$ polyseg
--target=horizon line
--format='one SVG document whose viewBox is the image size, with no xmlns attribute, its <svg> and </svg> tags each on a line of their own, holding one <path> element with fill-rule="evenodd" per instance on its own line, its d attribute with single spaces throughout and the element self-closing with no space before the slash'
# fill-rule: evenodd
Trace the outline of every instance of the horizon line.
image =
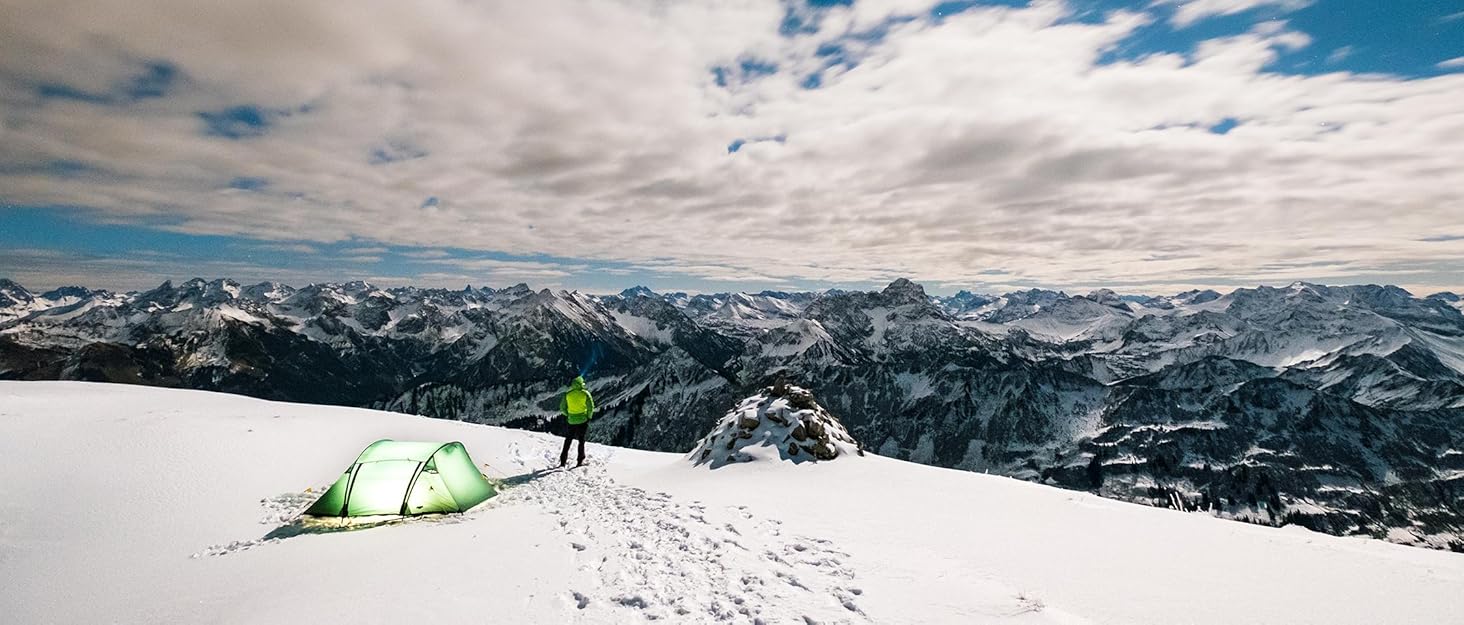
<svg viewBox="0 0 1464 625">
<path fill-rule="evenodd" d="M 130 289 L 117 289 L 87 286 L 73 283 L 33 289 L 20 281 L 0 275 L 0 281 L 14 284 L 35 295 L 66 288 L 82 288 L 92 292 L 103 291 L 124 295 L 149 292 L 168 286 L 174 287 L 193 282 L 210 283 L 228 281 L 243 287 L 265 284 L 276 284 L 299 290 L 313 286 L 340 286 L 358 282 L 382 290 L 407 289 L 447 291 L 488 290 L 499 292 L 522 286 L 532 292 L 573 293 L 595 296 L 612 296 L 638 289 L 644 289 L 659 296 L 684 294 L 688 296 L 741 294 L 756 295 L 767 293 L 824 294 L 832 292 L 879 292 L 904 279 L 918 286 L 930 297 L 950 298 L 965 292 L 974 295 L 999 297 L 1015 293 L 1038 291 L 1056 293 L 1069 297 L 1084 297 L 1105 290 L 1119 297 L 1165 297 L 1193 291 L 1212 291 L 1223 296 L 1242 290 L 1279 289 L 1300 285 L 1333 288 L 1371 287 L 1400 289 L 1412 297 L 1422 299 L 1441 294 L 1464 295 L 1464 288 L 1438 290 L 1424 294 L 1397 284 L 1369 282 L 1331 284 L 1306 280 L 1293 280 L 1284 284 L 1262 282 L 1252 286 L 1210 287 L 1197 286 L 1172 293 L 1142 292 L 1126 292 L 1110 287 L 1099 287 L 1085 290 L 1034 286 L 1025 286 L 999 291 L 987 291 L 970 288 L 958 288 L 945 295 L 930 292 L 921 280 L 905 277 L 896 278 L 883 287 L 863 288 L 832 287 L 809 289 L 789 289 L 767 288 L 755 290 L 730 290 L 658 289 L 642 284 L 634 284 L 618 290 L 604 290 L 580 288 L 567 288 L 557 284 L 535 287 L 524 281 L 498 287 L 465 283 L 463 288 L 422 286 L 404 282 L 383 287 L 380 279 L 362 279 L 311 281 L 298 287 L 281 280 L 242 281 L 227 277 L 205 278 L 198 276 L 175 282 L 173 278 L 166 278 L 156 286 Z"/>
</svg>

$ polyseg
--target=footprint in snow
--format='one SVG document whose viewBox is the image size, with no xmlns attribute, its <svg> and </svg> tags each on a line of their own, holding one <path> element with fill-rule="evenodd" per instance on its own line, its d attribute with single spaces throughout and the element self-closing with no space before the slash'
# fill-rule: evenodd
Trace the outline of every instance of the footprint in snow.
<svg viewBox="0 0 1464 625">
<path fill-rule="evenodd" d="M 504 504 L 543 506 L 560 520 L 558 527 L 575 553 L 596 554 L 580 571 L 592 592 L 570 591 L 578 609 L 632 610 L 641 619 L 688 623 L 810 623 L 866 623 L 870 620 L 852 601 L 859 593 L 844 587 L 855 576 L 828 541 L 783 534 L 781 521 L 756 517 L 746 506 L 710 509 L 699 501 L 683 505 L 667 492 L 651 492 L 619 484 L 600 466 L 591 465 L 587 470 L 548 474 L 514 488 L 527 496 L 513 498 Z M 809 606 L 809 596 L 828 596 L 827 603 Z M 613 619 L 631 618 L 628 612 Z"/>
</svg>

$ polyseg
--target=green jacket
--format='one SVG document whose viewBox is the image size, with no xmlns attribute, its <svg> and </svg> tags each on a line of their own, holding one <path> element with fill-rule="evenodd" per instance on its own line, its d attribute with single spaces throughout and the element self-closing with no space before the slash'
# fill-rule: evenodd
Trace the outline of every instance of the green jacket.
<svg viewBox="0 0 1464 625">
<path fill-rule="evenodd" d="M 568 423 L 575 425 L 585 423 L 592 418 L 595 406 L 592 395 L 584 385 L 584 378 L 576 377 L 571 384 L 570 390 L 561 398 L 560 407 L 560 412 L 567 417 Z"/>
</svg>

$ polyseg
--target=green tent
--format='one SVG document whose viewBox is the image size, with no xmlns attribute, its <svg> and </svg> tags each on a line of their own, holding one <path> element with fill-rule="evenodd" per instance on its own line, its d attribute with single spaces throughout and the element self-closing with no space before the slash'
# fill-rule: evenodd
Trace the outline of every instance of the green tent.
<svg viewBox="0 0 1464 625">
<path fill-rule="evenodd" d="M 380 440 L 366 447 L 350 468 L 304 513 L 309 515 L 347 517 L 381 515 L 410 515 L 464 511 L 495 495 L 495 489 L 480 472 L 460 442 L 411 442 Z"/>
</svg>

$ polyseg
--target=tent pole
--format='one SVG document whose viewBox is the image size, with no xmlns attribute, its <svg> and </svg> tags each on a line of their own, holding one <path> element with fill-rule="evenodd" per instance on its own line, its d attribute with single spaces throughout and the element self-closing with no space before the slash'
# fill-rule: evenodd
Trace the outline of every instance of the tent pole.
<svg viewBox="0 0 1464 625">
<path fill-rule="evenodd" d="M 351 476 L 348 482 L 340 513 L 340 517 L 344 519 L 348 516 L 349 505 L 352 489 L 360 467 L 360 462 L 353 464 L 351 471 Z"/>
<path fill-rule="evenodd" d="M 408 502 L 416 482 L 422 471 L 427 461 L 419 462 L 405 491 L 400 508 L 400 516 L 408 516 Z M 432 458 L 429 455 L 429 460 Z"/>
</svg>

